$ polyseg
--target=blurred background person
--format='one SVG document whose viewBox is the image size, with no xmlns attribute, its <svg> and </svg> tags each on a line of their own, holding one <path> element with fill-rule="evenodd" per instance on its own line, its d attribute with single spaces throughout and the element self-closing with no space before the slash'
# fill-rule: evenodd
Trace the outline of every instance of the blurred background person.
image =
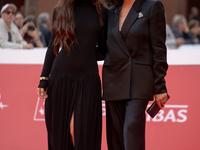
<svg viewBox="0 0 200 150">
<path fill-rule="evenodd" d="M 49 13 L 44 12 L 42 13 L 38 16 L 39 31 L 40 30 L 44 36 L 47 47 L 49 44 L 49 43 L 51 36 L 51 32 L 48 28 L 48 26 L 50 22 L 50 17 Z"/>
<path fill-rule="evenodd" d="M 23 14 L 19 11 L 17 11 L 15 15 L 15 19 L 14 21 L 15 25 L 19 28 L 17 29 L 21 29 L 21 28 L 23 24 L 24 18 Z"/>
<path fill-rule="evenodd" d="M 165 43 L 167 47 L 167 49 L 175 49 L 179 46 L 184 44 L 184 39 L 182 38 L 176 38 L 173 33 L 170 26 L 167 24 L 167 17 L 165 13 L 166 25 L 166 42 Z"/>
<path fill-rule="evenodd" d="M 20 48 L 28 49 L 32 49 L 33 47 L 33 45 L 31 44 L 26 44 L 28 43 L 24 41 L 17 27 L 13 22 L 15 17 L 15 13 L 17 8 L 16 7 L 14 4 L 10 3 L 11 4 L 6 4 L 2 7 L 1 11 L 0 26 L 0 47 L 5 48 L 22 49 Z"/>
<path fill-rule="evenodd" d="M 194 38 L 192 34 L 189 30 L 189 28 L 187 24 L 186 18 L 183 15 L 177 14 L 173 17 L 172 26 L 172 30 L 174 35 L 176 39 L 178 38 L 182 38 L 184 40 L 184 44 L 194 44 L 195 42 Z"/>
<path fill-rule="evenodd" d="M 192 33 L 196 44 L 199 44 L 200 42 L 200 22 L 198 20 L 192 19 L 194 20 L 190 20 L 188 24 L 191 34 Z"/>
<path fill-rule="evenodd" d="M 165 43 L 167 47 L 167 49 L 175 49 L 179 46 L 183 45 L 184 43 L 184 39 L 182 38 L 176 38 L 173 33 L 169 25 L 167 23 L 166 26 L 166 43 Z"/>
<path fill-rule="evenodd" d="M 190 11 L 188 19 L 189 21 L 193 19 L 195 19 L 199 21 L 200 21 L 199 9 L 196 7 L 192 7 Z"/>
<path fill-rule="evenodd" d="M 24 20 L 23 25 L 20 31 L 21 34 L 24 40 L 28 43 L 32 43 L 34 46 L 35 47 L 46 47 L 46 44 L 44 36 L 42 34 L 37 27 L 36 19 L 35 16 L 31 15 L 27 16 Z"/>
<path fill-rule="evenodd" d="M 23 5 L 21 5 L 19 9 L 19 11 L 23 14 L 21 15 L 25 16 L 25 6 Z"/>
</svg>

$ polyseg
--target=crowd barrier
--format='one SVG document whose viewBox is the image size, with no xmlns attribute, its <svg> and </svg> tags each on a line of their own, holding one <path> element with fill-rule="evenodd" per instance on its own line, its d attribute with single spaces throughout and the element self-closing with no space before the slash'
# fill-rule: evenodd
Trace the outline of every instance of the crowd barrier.
<svg viewBox="0 0 200 150">
<path fill-rule="evenodd" d="M 47 136 L 44 118 L 44 100 L 37 97 L 36 90 L 38 84 L 46 49 L 22 50 L 0 49 L 0 150 L 43 150 L 47 149 Z M 169 95 L 171 97 L 164 109 L 160 111 L 158 115 L 153 119 L 146 115 L 146 150 L 200 150 L 200 144 L 199 140 L 200 130 L 200 122 L 199 115 L 200 95 L 199 97 L 200 89 L 200 50 L 189 48 L 188 49 L 174 50 L 167 50 L 167 59 L 169 66 L 166 78 Z M 107 150 L 106 140 L 105 119 L 106 115 L 105 110 L 105 102 L 102 102 L 103 131 L 102 136 L 102 150 Z M 103 61 L 98 62 L 100 75 L 101 76 Z"/>
</svg>

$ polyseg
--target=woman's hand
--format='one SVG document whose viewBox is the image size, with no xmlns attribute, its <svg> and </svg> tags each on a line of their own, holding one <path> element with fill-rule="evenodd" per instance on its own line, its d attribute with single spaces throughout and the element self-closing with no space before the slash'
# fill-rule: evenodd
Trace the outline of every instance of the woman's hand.
<svg viewBox="0 0 200 150">
<path fill-rule="evenodd" d="M 21 35 L 23 36 L 27 33 L 28 29 L 28 25 L 30 24 L 26 23 L 22 28 L 20 31 Z"/>
<path fill-rule="evenodd" d="M 158 94 L 154 95 L 156 101 L 160 109 L 162 109 L 165 105 L 166 101 L 168 98 L 167 93 L 161 93 L 163 94 Z"/>
<path fill-rule="evenodd" d="M 47 95 L 45 90 L 43 89 L 45 88 L 37 88 L 37 94 L 40 98 L 45 99 L 49 96 Z"/>
<path fill-rule="evenodd" d="M 28 30 L 27 33 L 28 35 L 34 39 L 34 40 L 39 39 L 38 32 L 37 34 L 37 29 L 35 27 L 35 30 L 31 31 L 33 30 Z"/>
<path fill-rule="evenodd" d="M 31 31 L 33 30 L 28 30 L 27 34 L 31 37 L 32 37 L 35 42 L 36 46 L 39 47 L 44 47 L 44 46 L 39 37 L 36 26 L 35 29 L 36 30 Z"/>
<path fill-rule="evenodd" d="M 33 49 L 34 48 L 33 44 L 29 43 L 30 44 L 23 45 L 23 49 Z"/>
</svg>

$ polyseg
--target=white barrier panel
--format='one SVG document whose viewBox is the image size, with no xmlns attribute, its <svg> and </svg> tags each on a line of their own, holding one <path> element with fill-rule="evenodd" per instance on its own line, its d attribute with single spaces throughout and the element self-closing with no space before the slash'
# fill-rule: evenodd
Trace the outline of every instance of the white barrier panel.
<svg viewBox="0 0 200 150">
<path fill-rule="evenodd" d="M 0 49 L 0 64 L 43 64 L 45 56 L 46 50 L 46 48 L 34 48 L 36 49 L 28 50 L 22 50 Z M 192 49 L 182 50 L 177 49 L 173 50 L 168 50 L 167 53 L 167 61 L 169 65 L 199 65 L 200 63 L 200 49 Z M 99 64 L 103 64 L 103 61 L 100 61 Z"/>
</svg>

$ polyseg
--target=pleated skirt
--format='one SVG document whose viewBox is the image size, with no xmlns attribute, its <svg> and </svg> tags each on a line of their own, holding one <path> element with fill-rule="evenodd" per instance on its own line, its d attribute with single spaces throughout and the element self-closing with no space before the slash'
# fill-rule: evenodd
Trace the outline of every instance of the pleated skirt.
<svg viewBox="0 0 200 150">
<path fill-rule="evenodd" d="M 101 150 L 101 145 L 102 123 L 102 115 L 101 92 L 101 85 L 100 78 L 97 72 L 93 72 L 86 75 L 79 80 L 69 75 L 64 75 L 60 77 L 54 82 L 49 79 L 49 85 L 47 91 L 48 97 L 45 102 L 45 118 L 48 135 L 48 149 L 51 150 Z M 73 147 L 70 132 L 70 125 L 71 117 L 74 110 L 74 129 L 75 147 Z"/>
</svg>

